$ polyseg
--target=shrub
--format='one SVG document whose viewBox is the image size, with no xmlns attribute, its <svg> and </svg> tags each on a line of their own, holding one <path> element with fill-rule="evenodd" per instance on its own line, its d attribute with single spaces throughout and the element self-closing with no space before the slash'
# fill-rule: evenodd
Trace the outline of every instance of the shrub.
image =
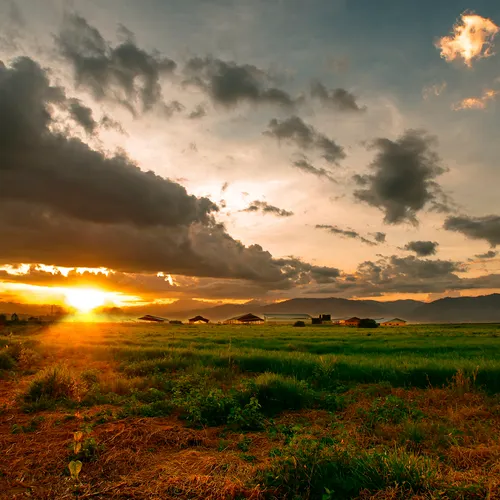
<svg viewBox="0 0 500 500">
<path fill-rule="evenodd" d="M 261 412 L 260 413 L 261 407 L 257 398 L 252 397 L 249 403 L 244 406 L 243 408 L 239 406 L 234 406 L 231 410 L 228 419 L 228 424 L 236 427 L 242 430 L 261 430 L 264 426 L 264 418 Z M 247 451 L 246 449 L 241 451 Z"/>
<path fill-rule="evenodd" d="M 413 405 L 408 404 L 407 402 L 396 396 L 390 395 L 384 398 L 376 398 L 373 402 L 369 411 L 361 412 L 365 419 L 365 424 L 369 427 L 373 427 L 378 423 L 386 423 L 397 424 L 409 419 L 418 419 L 422 417 L 423 413 Z"/>
<path fill-rule="evenodd" d="M 304 327 L 306 326 L 304 321 L 296 321 L 293 326 L 296 327 Z"/>
<path fill-rule="evenodd" d="M 14 359 L 6 352 L 0 352 L 0 370 L 8 370 L 13 369 L 16 365 L 16 363 Z"/>
<path fill-rule="evenodd" d="M 73 399 L 78 400 L 82 389 L 77 380 L 67 368 L 60 366 L 56 366 L 45 370 L 38 375 L 36 379 L 32 382 L 24 396 L 24 401 L 28 403 L 37 403 L 43 401 L 50 401 L 55 402 L 69 400 Z"/>
<path fill-rule="evenodd" d="M 175 407 L 168 401 L 163 400 L 161 401 L 156 401 L 149 404 L 143 405 L 137 407 L 134 413 L 139 416 L 146 417 L 165 417 L 171 415 Z"/>
<path fill-rule="evenodd" d="M 396 450 L 388 453 L 370 453 L 360 450 L 339 448 L 332 439 L 313 440 L 312 439 L 295 439 L 281 452 L 270 468 L 264 471 L 261 478 L 265 485 L 276 489 L 281 493 L 280 498 L 321 498 L 326 490 L 335 494 L 334 498 L 343 499 L 357 498 L 361 490 L 373 492 L 393 486 L 407 492 L 432 492 L 436 473 L 428 460 L 400 450 Z"/>
<path fill-rule="evenodd" d="M 258 376 L 249 386 L 260 404 L 263 412 L 269 415 L 273 415 L 284 410 L 298 410 L 310 406 L 313 401 L 314 394 L 306 382 L 297 380 L 297 379 L 272 373 L 265 373 Z"/>
<path fill-rule="evenodd" d="M 368 318 L 363 318 L 365 319 L 361 319 L 358 325 L 358 328 L 378 328 L 379 325 L 378 324 L 375 320 Z"/>
<path fill-rule="evenodd" d="M 211 389 L 208 392 L 193 390 L 178 402 L 182 408 L 184 413 L 184 418 L 191 423 L 198 426 L 203 425 L 215 426 L 225 424 L 235 404 L 235 400 L 219 389 Z"/>
</svg>

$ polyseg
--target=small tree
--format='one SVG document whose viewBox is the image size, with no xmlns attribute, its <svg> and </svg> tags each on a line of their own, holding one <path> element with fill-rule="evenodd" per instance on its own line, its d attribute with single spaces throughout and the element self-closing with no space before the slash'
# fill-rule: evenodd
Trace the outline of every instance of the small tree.
<svg viewBox="0 0 500 500">
<path fill-rule="evenodd" d="M 306 326 L 304 321 L 296 321 L 293 326 L 296 327 L 304 327 Z"/>
<path fill-rule="evenodd" d="M 16 323 L 19 322 L 19 318 L 17 314 L 15 313 L 14 312 L 11 316 L 11 321 L 12 323 Z"/>
<path fill-rule="evenodd" d="M 361 319 L 358 325 L 358 328 L 376 328 L 379 326 L 377 322 L 375 320 L 368 318 L 363 318 L 365 319 Z"/>
<path fill-rule="evenodd" d="M 5 325 L 7 321 L 7 316 L 4 314 L 0 314 L 0 325 Z"/>
</svg>

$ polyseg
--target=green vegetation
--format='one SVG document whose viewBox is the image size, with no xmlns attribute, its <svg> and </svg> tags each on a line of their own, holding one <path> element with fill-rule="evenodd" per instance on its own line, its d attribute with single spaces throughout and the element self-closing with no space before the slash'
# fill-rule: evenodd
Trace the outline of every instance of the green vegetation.
<svg viewBox="0 0 500 500">
<path fill-rule="evenodd" d="M 60 481 L 55 471 L 63 468 L 78 484 L 78 494 L 97 497 L 119 484 L 124 496 L 141 498 L 147 488 L 178 498 L 256 498 L 297 499 L 403 498 L 415 495 L 431 499 L 437 490 L 443 498 L 493 498 L 500 489 L 496 465 L 500 459 L 500 357 L 499 327 L 492 325 L 415 326 L 367 331 L 329 326 L 240 326 L 208 325 L 61 324 L 45 329 L 20 331 L 0 341 L 0 369 L 9 388 L 0 404 L 5 422 L 6 449 L 16 450 L 16 454 L 36 452 L 42 458 L 34 476 L 50 478 L 50 492 L 30 493 L 35 498 L 57 498 L 68 494 L 71 485 Z"/>
</svg>

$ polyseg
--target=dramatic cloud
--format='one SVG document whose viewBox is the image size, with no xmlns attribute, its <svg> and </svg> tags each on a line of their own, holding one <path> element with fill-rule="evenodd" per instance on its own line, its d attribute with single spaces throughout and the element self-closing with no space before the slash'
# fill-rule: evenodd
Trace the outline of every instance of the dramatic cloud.
<svg viewBox="0 0 500 500">
<path fill-rule="evenodd" d="M 204 117 L 207 113 L 206 108 L 202 105 L 197 105 L 194 109 L 189 115 L 190 120 L 191 119 L 199 119 Z"/>
<path fill-rule="evenodd" d="M 355 176 L 356 183 L 367 188 L 354 191 L 354 195 L 357 199 L 382 210 L 385 214 L 384 221 L 389 224 L 399 224 L 405 222 L 417 224 L 417 213 L 427 205 L 436 210 L 446 210 L 446 199 L 439 186 L 434 179 L 445 172 L 438 156 L 433 150 L 436 140 L 420 131 L 408 130 L 400 138 L 395 141 L 383 138 L 376 140 L 372 146 L 379 151 L 370 167 L 374 173 L 362 176 Z"/>
<path fill-rule="evenodd" d="M 317 81 L 312 83 L 311 88 L 311 97 L 318 99 L 323 104 L 334 108 L 340 111 L 351 112 L 361 112 L 366 111 L 366 107 L 360 107 L 356 101 L 356 96 L 344 89 L 340 88 L 329 90 L 320 82 Z"/>
<path fill-rule="evenodd" d="M 100 223 L 133 223 L 140 226 L 157 225 L 171 226 L 205 221 L 217 207 L 209 200 L 188 195 L 184 187 L 149 172 L 142 171 L 125 156 L 106 157 L 78 139 L 68 137 L 50 130 L 54 122 L 47 104 L 66 106 L 63 89 L 51 86 L 44 71 L 30 58 L 21 58 L 14 61 L 11 67 L 0 68 L 0 152 L 2 159 L 0 170 L 0 196 L 2 200 L 30 201 L 79 219 Z M 74 101 L 70 101 L 70 108 L 73 112 Z"/>
<path fill-rule="evenodd" d="M 0 65 L 0 235 L 0 264 L 42 263 L 55 266 L 96 268 L 103 267 L 122 273 L 165 273 L 189 276 L 247 280 L 258 283 L 265 283 L 268 290 L 291 288 L 295 283 L 304 284 L 333 277 L 339 271 L 311 265 L 296 259 L 277 260 L 258 245 L 246 246 L 232 238 L 221 224 L 217 224 L 211 215 L 217 208 L 209 199 L 192 196 L 179 184 L 140 169 L 124 156 L 106 156 L 101 152 L 93 150 L 79 139 L 64 135 L 52 112 L 55 108 L 67 111 L 75 102 L 66 98 L 62 88 L 51 86 L 46 73 L 37 63 L 28 58 L 18 58 L 9 67 Z M 266 205 L 260 205 L 261 209 L 273 213 Z"/>
<path fill-rule="evenodd" d="M 299 116 L 293 116 L 283 120 L 272 119 L 268 126 L 268 130 L 263 133 L 280 141 L 287 141 L 295 144 L 300 148 L 306 150 L 315 150 L 319 151 L 324 159 L 330 163 L 337 163 L 346 157 L 343 148 L 321 133 L 317 132 L 315 128 L 307 124 Z"/>
<path fill-rule="evenodd" d="M 264 214 L 271 214 L 280 217 L 289 217 L 294 215 L 293 212 L 278 208 L 278 207 L 271 205 L 264 201 L 260 201 L 256 200 L 251 203 L 247 208 L 242 211 L 245 212 L 260 212 Z"/>
<path fill-rule="evenodd" d="M 309 174 L 315 175 L 315 176 L 329 180 L 330 182 L 337 183 L 336 179 L 334 178 L 332 173 L 327 170 L 323 168 L 314 167 L 307 159 L 303 158 L 301 159 L 295 160 L 292 164 L 293 167 L 298 169 Z"/>
<path fill-rule="evenodd" d="M 326 230 L 332 234 L 341 236 L 345 238 L 356 239 L 362 242 L 371 246 L 377 245 L 377 242 L 369 240 L 362 236 L 357 232 L 353 230 L 343 230 L 337 226 L 327 225 L 315 225 L 316 229 L 322 229 Z M 383 234 L 382 232 L 377 234 Z"/>
<path fill-rule="evenodd" d="M 437 41 L 435 45 L 441 52 L 441 57 L 450 62 L 461 58 L 468 67 L 472 67 L 472 63 L 474 59 L 485 58 L 493 55 L 492 48 L 494 38 L 500 29 L 492 20 L 473 14 L 462 14 L 460 19 L 453 27 L 453 31 L 451 35 L 443 37 Z"/>
<path fill-rule="evenodd" d="M 134 114 L 140 111 L 149 111 L 155 106 L 163 103 L 160 79 L 164 75 L 169 75 L 176 69 L 176 63 L 170 59 L 161 56 L 157 54 L 150 54 L 136 46 L 132 38 L 113 48 L 106 42 L 97 29 L 89 25 L 85 19 L 75 14 L 66 16 L 64 28 L 56 40 L 61 53 L 65 59 L 71 63 L 73 67 L 76 84 L 91 91 L 95 99 L 100 100 L 106 99 L 118 102 L 129 109 Z"/>
<path fill-rule="evenodd" d="M 490 215 L 481 217 L 457 216 L 448 217 L 445 221 L 444 226 L 446 230 L 458 232 L 471 239 L 482 240 L 488 241 L 492 247 L 500 244 L 500 216 L 494 215 Z"/>
<path fill-rule="evenodd" d="M 485 253 L 475 255 L 476 258 L 481 259 L 490 259 L 495 257 L 499 254 L 497 253 L 499 252 L 491 250 Z"/>
<path fill-rule="evenodd" d="M 234 62 L 229 62 L 214 58 L 204 58 L 196 57 L 189 60 L 184 69 L 187 78 L 185 84 L 200 87 L 208 93 L 214 102 L 228 107 L 232 107 L 243 101 L 255 103 L 266 103 L 279 105 L 287 107 L 293 107 L 295 103 L 287 92 L 271 86 L 270 76 L 264 71 L 255 66 L 246 64 L 240 65 Z"/>
<path fill-rule="evenodd" d="M 439 244 L 437 242 L 427 241 L 413 241 L 405 245 L 404 249 L 416 253 L 420 257 L 424 257 L 434 255 L 437 253 L 437 248 Z"/>
<path fill-rule="evenodd" d="M 69 113 L 73 120 L 77 123 L 84 129 L 87 134 L 92 135 L 95 131 L 98 125 L 93 117 L 93 113 L 91 109 L 84 105 L 77 99 L 73 99 L 69 101 Z"/>
<path fill-rule="evenodd" d="M 385 243 L 386 239 L 386 233 L 380 232 L 374 232 L 376 233 L 371 233 L 377 243 Z"/>
<path fill-rule="evenodd" d="M 482 110 L 486 108 L 490 101 L 495 100 L 496 97 L 500 92 L 495 90 L 490 89 L 484 91 L 482 97 L 472 97 L 466 98 L 459 102 L 454 104 L 452 107 L 453 110 L 462 110 L 469 109 Z"/>
<path fill-rule="evenodd" d="M 341 274 L 340 270 L 332 267 L 311 265 L 296 258 L 291 257 L 289 258 L 276 260 L 276 263 L 281 266 L 286 277 L 291 280 L 297 285 L 305 285 L 314 282 L 322 284 L 329 283 L 334 283 Z"/>
</svg>

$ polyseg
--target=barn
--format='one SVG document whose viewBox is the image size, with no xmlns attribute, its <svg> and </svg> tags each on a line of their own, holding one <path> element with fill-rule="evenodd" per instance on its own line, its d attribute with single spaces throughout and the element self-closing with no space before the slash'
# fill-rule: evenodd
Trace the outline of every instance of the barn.
<svg viewBox="0 0 500 500">
<path fill-rule="evenodd" d="M 302 321 L 307 324 L 312 324 L 312 318 L 309 314 L 293 313 L 281 313 L 271 314 L 264 314 L 264 319 L 267 324 L 279 324 L 284 325 L 293 324 L 298 321 Z"/>
<path fill-rule="evenodd" d="M 381 327 L 395 327 L 406 326 L 407 322 L 407 321 L 404 320 L 399 318 L 393 318 L 391 319 L 385 319 L 377 320 L 377 321 Z"/>
<path fill-rule="evenodd" d="M 209 323 L 209 319 L 203 317 L 199 315 L 189 319 L 189 323 L 192 324 L 205 324 Z"/>
<path fill-rule="evenodd" d="M 137 318 L 141 321 L 156 322 L 161 323 L 159 322 L 164 322 L 168 321 L 168 320 L 164 318 L 158 317 L 151 315 L 146 315 L 139 318 Z"/>
<path fill-rule="evenodd" d="M 340 322 L 341 325 L 352 327 L 358 327 L 361 320 L 362 319 L 357 317 L 353 317 L 348 319 L 347 319 Z"/>
<path fill-rule="evenodd" d="M 228 319 L 229 320 L 224 321 L 224 324 L 243 324 L 247 325 L 252 324 L 262 324 L 264 323 L 264 319 L 255 315 L 251 313 L 236 317 Z"/>
</svg>

